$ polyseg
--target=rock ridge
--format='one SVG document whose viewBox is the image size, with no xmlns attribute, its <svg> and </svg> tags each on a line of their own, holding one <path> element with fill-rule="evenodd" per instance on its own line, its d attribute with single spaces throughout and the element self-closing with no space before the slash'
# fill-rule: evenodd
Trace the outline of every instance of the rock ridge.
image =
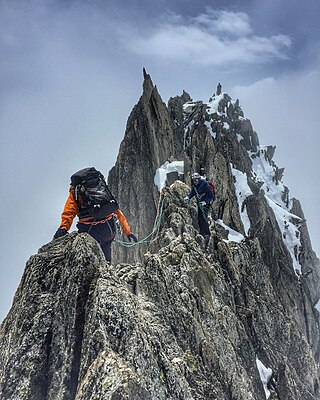
<svg viewBox="0 0 320 400">
<path fill-rule="evenodd" d="M 73 233 L 45 245 L 28 261 L 11 309 L 0 328 L 0 398 L 4 400 L 125 400 L 207 400 L 294 399 L 315 400 L 320 398 L 319 377 L 320 351 L 319 328 L 320 270 L 319 261 L 312 249 L 305 219 L 299 200 L 290 197 L 289 189 L 282 183 L 283 170 L 273 162 L 275 147 L 260 145 L 258 136 L 237 101 L 225 93 L 210 98 L 209 102 L 194 101 L 187 92 L 169 99 L 168 107 L 163 101 L 149 74 L 143 69 L 143 93 L 130 115 L 117 160 L 109 175 L 108 182 L 135 233 L 142 238 L 156 228 L 149 242 L 128 249 L 115 245 L 113 263 L 107 267 L 99 245 L 88 235 Z M 197 233 L 197 202 L 183 200 L 191 188 L 179 180 L 173 182 L 171 166 L 183 162 L 184 181 L 188 183 L 192 171 L 202 168 L 214 183 L 217 195 L 209 217 L 211 235 L 208 243 Z M 155 177 L 160 168 L 165 177 L 162 189 L 156 185 Z"/>
<path fill-rule="evenodd" d="M 181 182 L 176 182 L 163 190 L 160 201 L 164 203 L 164 212 L 158 236 L 141 262 L 133 265 L 123 263 L 106 267 L 101 250 L 95 241 L 86 234 L 71 234 L 48 244 L 29 260 L 20 286 L 16 294 L 13 307 L 0 329 L 1 368 L 0 391 L 1 399 L 62 399 L 66 400 L 109 399 L 188 399 L 261 399 L 266 397 L 259 373 L 258 361 L 272 370 L 267 389 L 273 399 L 299 399 L 314 400 L 319 398 L 319 379 L 316 355 L 302 319 L 308 314 L 309 332 L 311 326 L 318 327 L 315 312 L 313 316 L 307 284 L 299 287 L 298 278 L 291 268 L 281 272 L 288 277 L 279 284 L 278 279 L 266 265 L 258 238 L 239 243 L 231 242 L 225 239 L 225 231 L 210 227 L 216 231 L 207 246 L 193 225 L 196 212 L 195 204 L 185 204 L 181 199 L 189 188 Z M 305 310 L 300 307 L 301 296 L 304 296 Z"/>
</svg>

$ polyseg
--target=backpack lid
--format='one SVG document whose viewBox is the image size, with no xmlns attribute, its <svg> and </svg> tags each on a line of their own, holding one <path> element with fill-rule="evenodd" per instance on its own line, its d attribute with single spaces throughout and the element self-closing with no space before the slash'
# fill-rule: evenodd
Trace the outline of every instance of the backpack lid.
<svg viewBox="0 0 320 400">
<path fill-rule="evenodd" d="M 71 184 L 72 186 L 76 186 L 80 184 L 90 177 L 91 178 L 98 178 L 100 177 L 104 179 L 104 178 L 100 171 L 97 170 L 93 167 L 88 167 L 78 171 L 71 176 Z"/>
</svg>

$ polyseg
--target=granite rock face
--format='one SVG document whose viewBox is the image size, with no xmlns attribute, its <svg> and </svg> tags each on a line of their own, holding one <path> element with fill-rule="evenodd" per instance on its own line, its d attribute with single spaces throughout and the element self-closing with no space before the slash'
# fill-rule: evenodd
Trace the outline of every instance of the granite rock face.
<svg viewBox="0 0 320 400">
<path fill-rule="evenodd" d="M 123 263 L 106 267 L 99 247 L 88 234 L 72 234 L 52 242 L 42 248 L 37 255 L 30 258 L 11 310 L 1 327 L 0 340 L 1 373 L 0 388 L 0 399 L 66 400 L 111 399 L 220 399 L 264 399 L 266 389 L 272 399 L 297 399 L 316 400 L 320 397 L 317 358 L 314 346 L 307 333 L 305 314 L 299 304 L 303 302 L 308 315 L 308 324 L 318 326 L 317 311 L 313 312 L 307 285 L 299 281 L 291 268 L 286 271 L 286 279 L 280 284 L 264 261 L 258 238 L 239 243 L 225 241 L 223 231 L 216 230 L 207 246 L 193 225 L 195 206 L 179 199 L 189 190 L 185 184 L 178 182 L 163 190 L 160 201 L 163 205 L 159 236 L 141 262 L 133 265 Z M 273 371 L 264 389 L 259 373 L 258 362 Z M 213 221 L 210 229 L 216 229 Z"/>
<path fill-rule="evenodd" d="M 100 265 L 104 261 L 98 244 L 90 238 L 75 234 L 71 234 L 64 240 L 53 241 L 39 250 L 38 254 L 29 259 L 20 285 L 16 293 L 12 307 L 7 317 L 1 326 L 0 353 L 1 366 L 0 381 L 0 399 L 74 399 L 77 387 L 84 327 L 85 321 L 85 308 L 91 286 L 97 279 Z"/>
<path fill-rule="evenodd" d="M 109 173 L 108 183 L 114 194 L 119 201 L 120 206 L 135 234 L 144 238 L 152 229 L 156 214 L 158 197 L 157 193 L 154 189 L 154 176 L 156 169 L 169 159 L 176 159 L 175 148 L 175 139 L 172 121 L 167 107 L 161 98 L 149 75 L 144 71 L 143 93 L 137 104 L 133 109 L 128 119 L 124 138 L 121 144 L 116 164 Z M 114 250 L 114 259 L 123 262 L 140 260 L 146 250 L 146 245 L 142 245 L 138 248 L 125 251 L 120 247 Z"/>
<path fill-rule="evenodd" d="M 186 92 L 169 100 L 168 107 L 163 102 L 149 75 L 144 71 L 143 94 L 131 113 L 115 167 L 110 171 L 109 183 L 134 231 L 140 238 L 149 234 L 155 226 L 154 234 L 147 243 L 128 248 L 113 244 L 113 263 L 107 267 L 99 245 L 89 235 L 74 233 L 48 243 L 29 259 L 11 309 L 0 329 L 0 398 L 4 400 L 179 400 L 258 400 L 267 398 L 275 400 L 316 400 L 320 398 L 319 377 L 320 351 L 319 330 L 320 268 L 318 259 L 312 250 L 305 219 L 299 201 L 290 197 L 289 189 L 282 183 L 283 169 L 276 166 L 273 160 L 275 146 L 261 146 L 249 120 L 245 118 L 238 100 L 234 101 L 225 93 L 212 97 L 208 103 L 193 101 Z M 196 200 L 185 201 L 191 172 L 204 168 L 207 177 L 214 182 L 216 198 L 209 216 L 211 235 L 209 241 L 198 234 Z M 174 180 L 172 171 L 167 170 L 167 186 L 160 192 L 153 182 L 156 171 L 162 165 L 184 160 L 184 182 Z"/>
</svg>

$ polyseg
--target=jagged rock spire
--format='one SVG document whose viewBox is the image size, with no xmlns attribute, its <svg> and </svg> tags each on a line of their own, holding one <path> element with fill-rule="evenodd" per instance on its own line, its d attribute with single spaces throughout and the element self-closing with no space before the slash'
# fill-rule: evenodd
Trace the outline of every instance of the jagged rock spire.
<svg viewBox="0 0 320 400">
<path fill-rule="evenodd" d="M 133 109 L 128 119 L 125 135 L 121 145 L 116 164 L 109 174 L 108 182 L 113 192 L 119 200 L 121 208 L 124 212 L 130 224 L 139 238 L 143 238 L 151 232 L 155 218 L 158 198 L 157 192 L 153 192 L 155 171 L 166 161 L 175 157 L 175 141 L 172 122 L 167 107 L 161 98 L 156 88 L 153 84 L 150 76 L 143 68 L 143 92 L 137 104 Z M 143 245 L 138 248 L 129 250 L 120 247 L 114 251 L 116 259 L 124 261 L 141 259 L 147 245 Z"/>
<path fill-rule="evenodd" d="M 156 91 L 156 87 L 154 86 L 150 75 L 146 72 L 145 68 L 143 68 L 143 79 L 144 77 L 143 84 L 143 92 L 142 97 L 144 97 L 144 101 L 147 102 L 149 101 L 151 94 L 152 96 L 153 91 Z"/>
<path fill-rule="evenodd" d="M 146 79 L 147 77 L 151 77 L 147 74 L 145 67 L 143 67 L 143 78 Z"/>
</svg>

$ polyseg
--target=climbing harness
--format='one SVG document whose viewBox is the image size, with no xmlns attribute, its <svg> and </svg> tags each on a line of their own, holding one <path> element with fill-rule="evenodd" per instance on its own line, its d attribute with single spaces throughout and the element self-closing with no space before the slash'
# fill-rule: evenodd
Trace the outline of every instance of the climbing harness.
<svg viewBox="0 0 320 400">
<path fill-rule="evenodd" d="M 201 203 L 199 193 L 197 191 L 195 185 L 194 187 L 195 191 L 195 195 L 197 202 L 197 204 L 206 222 L 208 223 L 208 221 L 209 207 L 208 209 L 204 207 Z"/>
<path fill-rule="evenodd" d="M 109 216 L 103 219 L 102 219 L 95 221 L 81 221 L 81 222 L 79 221 L 81 224 L 95 226 L 93 225 L 98 225 L 106 222 L 112 218 L 113 217 L 109 215 Z"/>
</svg>

